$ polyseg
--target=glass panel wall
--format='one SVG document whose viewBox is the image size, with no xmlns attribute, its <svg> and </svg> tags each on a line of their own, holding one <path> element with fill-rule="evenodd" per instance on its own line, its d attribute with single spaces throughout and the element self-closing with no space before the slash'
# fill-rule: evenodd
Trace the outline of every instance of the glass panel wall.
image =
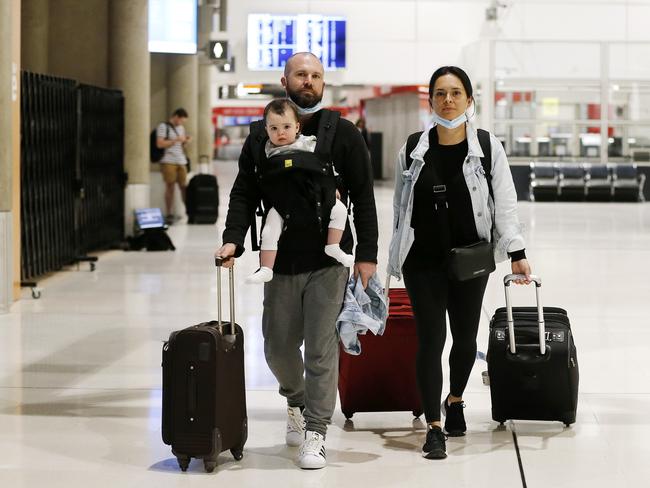
<svg viewBox="0 0 650 488">
<path fill-rule="evenodd" d="M 494 133 L 503 143 L 507 153 L 514 160 L 539 160 L 601 162 L 635 161 L 644 162 L 650 160 L 650 64 L 638 61 L 650 57 L 650 42 L 584 42 L 494 41 L 492 69 L 489 78 L 491 90 L 480 90 L 480 113 L 486 112 L 485 122 L 491 123 Z M 485 105 L 488 101 L 488 94 L 491 102 L 488 113 Z M 585 55 L 572 56 L 577 50 Z"/>
</svg>

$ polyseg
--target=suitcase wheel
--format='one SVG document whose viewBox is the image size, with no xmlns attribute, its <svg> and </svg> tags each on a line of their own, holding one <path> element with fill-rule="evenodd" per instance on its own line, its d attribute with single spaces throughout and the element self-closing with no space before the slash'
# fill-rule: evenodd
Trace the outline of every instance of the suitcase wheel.
<svg viewBox="0 0 650 488">
<path fill-rule="evenodd" d="M 216 459 L 212 460 L 210 460 L 206 459 L 205 461 L 204 459 L 204 468 L 206 472 L 211 473 L 212 473 L 217 466 L 217 464 L 218 464 Z"/>
<path fill-rule="evenodd" d="M 419 418 L 423 413 L 423 411 L 421 410 L 413 410 L 412 413 L 415 418 Z"/>
<path fill-rule="evenodd" d="M 240 461 L 243 457 L 243 449 L 233 448 L 232 450 L 231 448 L 231 453 L 236 461 Z"/>
<path fill-rule="evenodd" d="M 188 456 L 177 456 L 177 460 L 180 468 L 183 472 L 186 472 L 189 466 L 190 462 L 190 457 Z"/>
<path fill-rule="evenodd" d="M 343 411 L 343 413 L 346 419 L 349 420 L 353 417 L 353 412 L 345 411 Z"/>
</svg>

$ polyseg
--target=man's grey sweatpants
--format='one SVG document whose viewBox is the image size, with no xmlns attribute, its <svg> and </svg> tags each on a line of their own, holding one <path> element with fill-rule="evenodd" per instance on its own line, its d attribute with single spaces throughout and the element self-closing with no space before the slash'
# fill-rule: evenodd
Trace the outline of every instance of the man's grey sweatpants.
<svg viewBox="0 0 650 488">
<path fill-rule="evenodd" d="M 303 406 L 307 430 L 315 431 L 325 435 L 336 404 L 338 373 L 338 335 L 336 329 L 336 319 L 341 310 L 345 289 L 349 274 L 348 268 L 338 265 L 311 272 L 294 275 L 274 274 L 273 279 L 265 284 L 264 295 L 263 329 L 265 357 L 270 368 L 280 385 L 280 394 L 286 397 L 289 406 Z M 304 340 L 304 363 L 300 349 Z"/>
</svg>

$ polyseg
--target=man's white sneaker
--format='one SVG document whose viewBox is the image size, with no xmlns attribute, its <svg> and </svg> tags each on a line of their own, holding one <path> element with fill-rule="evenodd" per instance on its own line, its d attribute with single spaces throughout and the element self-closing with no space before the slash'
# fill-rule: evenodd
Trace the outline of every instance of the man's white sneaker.
<svg viewBox="0 0 650 488">
<path fill-rule="evenodd" d="M 298 464 L 301 469 L 319 469 L 326 466 L 326 461 L 325 440 L 324 436 L 317 432 L 313 431 L 305 431 L 305 439 L 300 450 L 298 458 Z"/>
<path fill-rule="evenodd" d="M 303 416 L 299 407 L 288 407 L 287 412 L 288 414 L 286 432 L 286 444 L 289 446 L 296 447 L 302 444 L 304 437 L 305 422 Z"/>
</svg>

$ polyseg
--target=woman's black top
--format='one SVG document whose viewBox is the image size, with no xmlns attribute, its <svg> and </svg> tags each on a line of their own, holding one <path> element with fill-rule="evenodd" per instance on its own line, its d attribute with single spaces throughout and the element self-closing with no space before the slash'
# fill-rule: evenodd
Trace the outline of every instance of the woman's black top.
<svg viewBox="0 0 650 488">
<path fill-rule="evenodd" d="M 434 164 L 438 177 L 446 187 L 448 210 L 449 240 L 451 247 L 468 245 L 480 240 L 476 228 L 470 194 L 463 173 L 463 165 L 468 153 L 468 143 L 466 139 L 459 144 L 449 145 L 439 145 L 436 128 L 429 130 L 429 148 L 424 156 L 424 163 L 414 188 L 414 198 L 411 225 L 414 229 L 414 241 L 407 258 L 410 265 L 442 268 L 449 250 L 445 246 L 440 230 L 439 217 L 434 210 L 434 178 L 432 170 Z"/>
</svg>

